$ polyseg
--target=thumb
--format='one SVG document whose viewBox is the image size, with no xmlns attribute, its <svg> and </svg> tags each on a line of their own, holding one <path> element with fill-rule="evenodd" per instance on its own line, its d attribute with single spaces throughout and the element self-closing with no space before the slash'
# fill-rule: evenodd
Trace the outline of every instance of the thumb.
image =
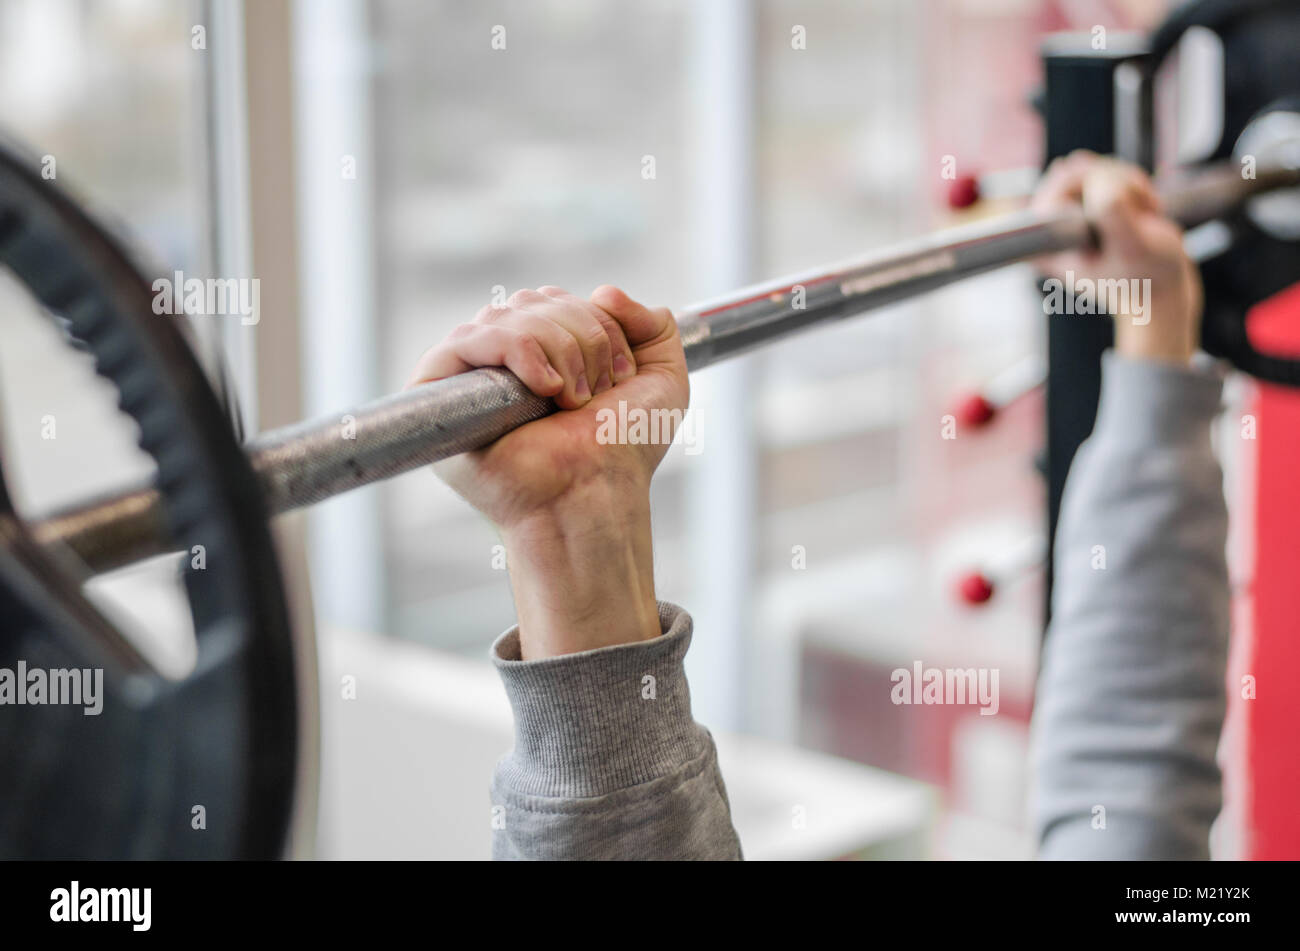
<svg viewBox="0 0 1300 951">
<path fill-rule="evenodd" d="M 655 343 L 672 336 L 676 331 L 676 323 L 670 310 L 662 307 L 649 308 L 631 298 L 619 288 L 603 284 L 594 291 L 589 299 L 611 316 L 622 328 L 631 347 L 636 348 Z"/>
</svg>

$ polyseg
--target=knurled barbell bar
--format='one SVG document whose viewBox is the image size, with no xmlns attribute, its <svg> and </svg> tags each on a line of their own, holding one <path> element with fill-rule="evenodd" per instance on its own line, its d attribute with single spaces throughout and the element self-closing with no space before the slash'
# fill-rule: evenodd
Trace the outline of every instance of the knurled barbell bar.
<svg viewBox="0 0 1300 951">
<path fill-rule="evenodd" d="M 1093 246 L 1096 236 L 1080 209 L 1046 215 L 1027 211 L 968 227 L 953 229 L 866 257 L 759 284 L 684 309 L 677 317 L 689 368 L 693 371 L 810 327 L 892 304 L 988 271 L 1047 253 Z M 555 411 L 553 401 L 533 395 L 507 370 L 487 367 L 390 395 L 349 411 L 269 431 L 254 438 L 245 447 L 271 514 L 284 513 L 488 444 L 513 429 Z M 34 537 L 45 545 L 69 547 L 92 571 L 104 571 L 163 551 L 159 498 L 155 489 L 145 488 L 62 511 L 31 527 Z M 1229 161 L 1159 184 L 1165 211 L 1187 229 L 1238 211 L 1253 197 L 1283 189 L 1300 189 L 1300 170 L 1294 167 L 1256 168 L 1254 178 L 1243 177 L 1241 164 Z M 1300 194 L 1294 200 L 1300 218 Z"/>
</svg>

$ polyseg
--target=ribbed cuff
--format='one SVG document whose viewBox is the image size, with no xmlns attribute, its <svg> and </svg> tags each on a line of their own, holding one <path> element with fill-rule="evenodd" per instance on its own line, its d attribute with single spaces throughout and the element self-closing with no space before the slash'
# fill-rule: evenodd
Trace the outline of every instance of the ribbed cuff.
<svg viewBox="0 0 1300 951">
<path fill-rule="evenodd" d="M 1138 446 L 1173 445 L 1209 439 L 1209 425 L 1220 409 L 1223 383 L 1222 374 L 1215 368 L 1203 366 L 1183 367 L 1146 360 L 1127 358 L 1111 350 L 1103 354 L 1101 392 L 1094 433 L 1103 434 L 1109 443 Z"/>
<path fill-rule="evenodd" d="M 662 635 L 656 639 L 532 661 L 521 661 L 517 626 L 506 632 L 493 644 L 491 656 L 504 684 L 515 717 L 515 748 L 500 766 L 496 778 L 517 794 L 553 797 L 588 797 L 604 795 L 668 775 L 704 752 L 703 732 L 692 719 L 688 686 L 683 666 L 693 627 L 689 614 L 674 604 L 658 602 Z"/>
</svg>

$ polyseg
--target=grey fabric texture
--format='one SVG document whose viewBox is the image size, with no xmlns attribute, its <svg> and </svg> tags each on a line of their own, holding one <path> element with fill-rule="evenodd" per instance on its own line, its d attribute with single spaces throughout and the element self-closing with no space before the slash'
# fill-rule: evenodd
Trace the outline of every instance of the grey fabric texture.
<svg viewBox="0 0 1300 951">
<path fill-rule="evenodd" d="M 507 632 L 493 645 L 492 654 L 514 712 L 516 733 L 514 749 L 497 765 L 491 788 L 494 815 L 492 852 L 494 859 L 741 859 L 741 848 L 730 818 L 730 808 L 710 733 L 693 720 L 684 662 L 692 631 L 691 617 L 678 606 L 660 602 L 661 637 L 652 640 L 528 662 L 521 661 L 517 627 Z"/>
<path fill-rule="evenodd" d="M 1206 858 L 1211 824 L 1221 807 L 1221 783 L 1214 757 L 1224 715 L 1229 593 L 1225 560 L 1226 521 L 1221 472 L 1211 449 L 1210 424 L 1220 405 L 1221 379 L 1212 372 L 1128 361 L 1107 353 L 1096 429 L 1075 459 L 1067 484 L 1056 543 L 1054 616 L 1046 642 L 1033 725 L 1034 820 L 1042 858 Z M 691 619 L 681 608 L 661 602 L 661 638 L 526 663 L 520 660 L 517 628 L 502 635 L 491 651 L 515 714 L 515 746 L 495 770 L 492 787 L 494 859 L 738 859 L 742 857 L 711 735 L 693 720 L 683 660 L 691 639 Z"/>
<path fill-rule="evenodd" d="M 1080 449 L 1069 472 L 1056 539 L 1053 613 L 1044 648 L 1033 723 L 1034 819 L 1041 859 L 1208 859 L 1210 828 L 1221 807 L 1221 778 L 1215 757 L 1225 713 L 1225 675 L 1229 625 L 1229 588 L 1225 554 L 1227 526 L 1221 471 L 1211 448 L 1211 423 L 1220 406 L 1222 382 L 1217 372 L 1122 359 L 1111 351 L 1104 357 L 1102 394 L 1094 434 Z"/>
</svg>

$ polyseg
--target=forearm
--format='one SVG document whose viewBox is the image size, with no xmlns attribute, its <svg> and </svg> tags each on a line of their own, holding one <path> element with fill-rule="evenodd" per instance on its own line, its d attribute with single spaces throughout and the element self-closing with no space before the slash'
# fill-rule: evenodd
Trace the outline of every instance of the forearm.
<svg viewBox="0 0 1300 951">
<path fill-rule="evenodd" d="M 1036 823 L 1044 858 L 1202 858 L 1208 856 L 1208 832 L 1221 804 L 1220 775 L 1214 759 L 1225 710 L 1224 684 L 1229 600 L 1225 555 L 1226 521 L 1221 472 L 1210 448 L 1210 422 L 1218 406 L 1220 383 L 1208 374 L 1169 365 L 1129 361 L 1107 354 L 1097 428 L 1077 456 L 1069 476 L 1056 539 L 1053 619 L 1046 641 L 1034 720 Z"/>
<path fill-rule="evenodd" d="M 494 644 L 493 657 L 515 714 L 515 746 L 495 771 L 492 787 L 494 814 L 493 855 L 499 859 L 739 859 L 741 855 L 711 735 L 693 719 L 683 660 L 691 638 L 691 618 L 677 606 L 655 602 L 648 494 L 642 486 L 606 482 L 569 495 L 558 505 L 506 531 L 507 552 L 520 624 Z"/>
<path fill-rule="evenodd" d="M 603 481 L 576 489 L 542 512 L 535 513 L 504 531 L 507 559 L 518 616 L 522 659 L 530 660 L 651 639 L 661 634 L 653 580 L 653 561 L 648 488 L 630 480 L 623 482 Z"/>
</svg>

